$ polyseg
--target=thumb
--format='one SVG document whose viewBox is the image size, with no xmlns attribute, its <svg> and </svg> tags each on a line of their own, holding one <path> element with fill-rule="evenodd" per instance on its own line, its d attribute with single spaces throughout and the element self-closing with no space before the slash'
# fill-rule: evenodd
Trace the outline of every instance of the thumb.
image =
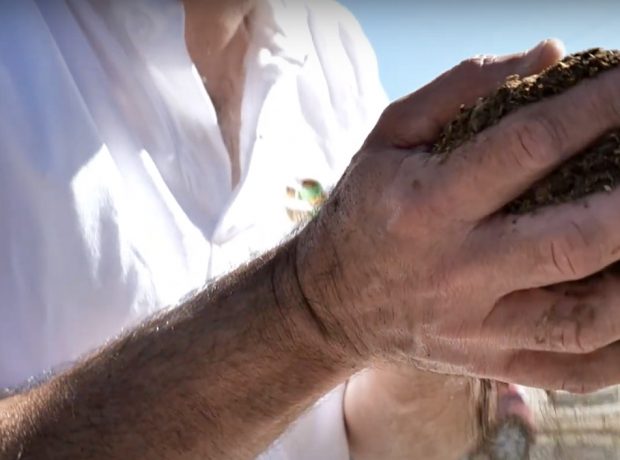
<svg viewBox="0 0 620 460">
<path fill-rule="evenodd" d="M 508 76 L 515 75 L 526 76 L 538 73 L 560 60 L 564 54 L 564 46 L 559 40 L 551 39 L 540 43 L 529 51 L 498 57 L 475 57 L 464 61 L 419 90 L 394 102 L 385 111 L 368 141 L 386 143 L 399 148 L 409 148 L 433 142 L 438 136 L 444 126 L 456 117 L 462 105 L 471 105 L 480 97 L 490 94 L 500 86 Z"/>
</svg>

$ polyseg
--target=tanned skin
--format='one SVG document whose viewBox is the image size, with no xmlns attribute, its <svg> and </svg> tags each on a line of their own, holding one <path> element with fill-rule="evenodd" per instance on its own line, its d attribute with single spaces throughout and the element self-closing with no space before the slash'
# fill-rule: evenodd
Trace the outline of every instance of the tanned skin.
<svg viewBox="0 0 620 460">
<path fill-rule="evenodd" d="M 0 459 L 110 459 L 171 459 L 190 458 L 231 459 L 252 458 L 262 451 L 311 403 L 347 377 L 356 368 L 339 347 L 329 345 L 321 333 L 295 278 L 295 244 L 289 244 L 222 280 L 184 305 L 154 318 L 64 374 L 35 389 L 0 402 Z"/>
<path fill-rule="evenodd" d="M 427 88 L 389 106 L 318 216 L 290 242 L 203 292 L 183 306 L 164 313 L 37 388 L 9 397 L 0 403 L 0 459 L 144 458 L 153 459 L 250 459 L 267 447 L 294 418 L 325 392 L 360 369 L 383 363 L 415 366 L 428 371 L 584 392 L 619 383 L 620 335 L 619 280 L 594 281 L 576 295 L 573 290 L 547 290 L 542 287 L 582 279 L 620 259 L 620 191 L 588 197 L 588 207 L 582 202 L 559 205 L 516 219 L 497 214 L 497 210 L 573 154 L 620 123 L 620 70 L 613 70 L 552 99 L 521 109 L 440 162 L 421 148 L 435 139 L 441 126 L 453 117 L 463 100 L 436 89 L 460 70 L 456 69 Z M 462 64 L 485 79 L 489 63 L 476 59 Z M 588 315 L 575 315 L 577 303 L 589 305 Z"/>
<path fill-rule="evenodd" d="M 459 376 L 450 376 L 421 371 L 412 366 L 394 366 L 383 363 L 355 375 L 348 383 L 345 395 L 345 413 L 348 429 L 350 449 L 355 460 L 371 460 L 378 459 L 393 460 L 417 458 L 428 460 L 458 459 L 479 440 L 482 434 L 479 415 L 481 401 L 479 382 L 475 379 Z M 556 62 L 563 56 L 563 47 L 558 41 L 545 41 L 527 52 L 507 56 L 480 58 L 457 67 L 428 86 L 418 94 L 419 99 L 425 91 L 431 99 L 437 94 L 445 94 L 447 100 L 469 105 L 478 97 L 492 93 L 508 76 L 517 74 L 524 76 L 537 73 Z M 498 418 L 522 417 L 527 408 L 514 406 L 500 408 L 501 413 L 484 413 L 486 424 L 502 423 Z M 420 105 L 419 110 L 427 110 L 426 105 Z"/>
</svg>

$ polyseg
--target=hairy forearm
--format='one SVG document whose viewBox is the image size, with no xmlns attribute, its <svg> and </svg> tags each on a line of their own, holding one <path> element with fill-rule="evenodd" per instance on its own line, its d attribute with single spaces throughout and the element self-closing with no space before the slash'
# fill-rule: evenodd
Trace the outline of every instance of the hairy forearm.
<svg viewBox="0 0 620 460">
<path fill-rule="evenodd" d="M 221 281 L 182 306 L 157 317 L 117 341 L 73 369 L 30 391 L 0 401 L 0 458 L 167 458 L 184 458 L 199 454 L 205 458 L 251 458 L 266 447 L 306 408 L 322 394 L 345 379 L 355 369 L 324 336 L 316 323 L 296 279 L 294 246 L 290 243 L 284 247 Z"/>
</svg>

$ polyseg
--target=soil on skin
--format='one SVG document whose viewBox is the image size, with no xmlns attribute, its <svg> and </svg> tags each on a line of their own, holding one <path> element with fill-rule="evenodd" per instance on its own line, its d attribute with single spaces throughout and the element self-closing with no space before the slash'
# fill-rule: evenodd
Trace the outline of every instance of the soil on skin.
<svg viewBox="0 0 620 460">
<path fill-rule="evenodd" d="M 444 154 L 450 152 L 485 129 L 495 124 L 503 117 L 521 107 L 561 93 L 576 85 L 583 80 L 593 77 L 620 64 L 620 51 L 610 51 L 597 48 L 568 56 L 560 62 L 538 75 L 522 78 L 517 76 L 511 77 L 491 96 L 480 99 L 473 107 L 463 108 L 457 118 L 445 128 L 433 149 L 435 153 Z M 506 211 L 515 214 L 526 213 L 547 205 L 568 202 L 596 192 L 609 192 L 620 183 L 620 129 L 608 133 L 582 152 L 573 157 L 556 170 L 506 206 Z"/>
</svg>

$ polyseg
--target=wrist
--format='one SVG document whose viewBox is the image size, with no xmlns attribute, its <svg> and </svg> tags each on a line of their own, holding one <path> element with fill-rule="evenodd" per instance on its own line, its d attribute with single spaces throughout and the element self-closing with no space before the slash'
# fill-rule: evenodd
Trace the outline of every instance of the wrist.
<svg viewBox="0 0 620 460">
<path fill-rule="evenodd" d="M 319 215 L 307 225 L 295 240 L 295 256 L 297 283 L 305 301 L 306 308 L 316 327 L 327 342 L 336 347 L 349 363 L 358 370 L 367 367 L 374 358 L 370 345 L 371 337 L 367 336 L 367 331 L 362 328 L 357 313 L 361 310 L 357 293 L 351 292 L 345 280 L 347 275 L 346 268 L 338 247 L 330 231 L 330 226 L 326 225 L 326 206 Z M 332 220 L 336 216 L 329 216 Z"/>
<path fill-rule="evenodd" d="M 332 303 L 327 301 L 327 292 L 315 283 L 319 276 L 308 281 L 306 267 L 299 266 L 308 262 L 299 260 L 298 250 L 308 242 L 301 233 L 281 247 L 273 262 L 272 285 L 276 307 L 284 319 L 283 323 L 287 334 L 303 356 L 332 370 L 341 379 L 336 383 L 340 383 L 363 367 L 363 363 L 349 350 L 338 329 L 333 322 L 325 317 L 324 310 L 331 308 Z"/>
</svg>

